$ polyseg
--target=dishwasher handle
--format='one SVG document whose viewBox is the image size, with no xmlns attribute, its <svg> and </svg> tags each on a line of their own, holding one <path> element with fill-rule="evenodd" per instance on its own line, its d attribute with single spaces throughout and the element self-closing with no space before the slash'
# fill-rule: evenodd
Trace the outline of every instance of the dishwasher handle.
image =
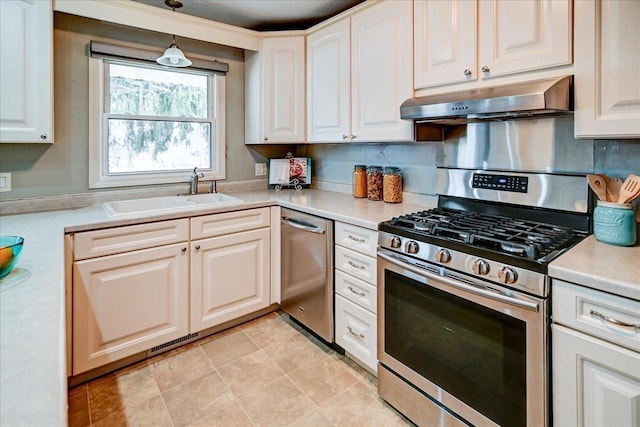
<svg viewBox="0 0 640 427">
<path fill-rule="evenodd" d="M 326 230 L 323 228 L 297 219 L 286 217 L 282 217 L 282 222 L 294 228 L 300 229 L 306 231 L 318 234 L 325 234 Z"/>
</svg>

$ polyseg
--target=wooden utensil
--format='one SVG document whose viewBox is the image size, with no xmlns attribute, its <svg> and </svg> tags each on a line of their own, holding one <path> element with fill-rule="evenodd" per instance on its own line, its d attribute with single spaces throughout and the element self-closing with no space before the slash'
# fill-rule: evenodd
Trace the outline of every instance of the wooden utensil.
<svg viewBox="0 0 640 427">
<path fill-rule="evenodd" d="M 629 203 L 635 199 L 636 197 L 640 196 L 640 177 L 632 174 L 630 174 L 625 180 L 620 190 L 618 199 L 616 203 Z"/>
<path fill-rule="evenodd" d="M 606 184 L 607 200 L 611 202 L 617 203 L 619 196 L 620 189 L 622 186 L 623 182 L 620 178 L 604 176 Z"/>
<path fill-rule="evenodd" d="M 592 175 L 587 175 L 588 183 L 591 188 L 601 201 L 607 201 L 607 189 L 605 180 L 599 175 Z"/>
</svg>

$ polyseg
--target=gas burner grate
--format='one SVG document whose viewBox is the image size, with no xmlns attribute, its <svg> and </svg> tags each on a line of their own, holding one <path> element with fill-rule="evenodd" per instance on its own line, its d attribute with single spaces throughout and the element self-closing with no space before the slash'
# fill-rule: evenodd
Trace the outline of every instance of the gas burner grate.
<svg viewBox="0 0 640 427">
<path fill-rule="evenodd" d="M 536 260 L 544 257 L 552 252 L 565 247 L 575 240 L 576 234 L 572 229 L 545 223 L 482 213 L 445 208 L 436 208 L 393 218 L 389 224 L 395 228 L 404 229 L 418 235 L 430 236 L 445 240 L 464 243 L 476 247 L 495 251 L 513 256 Z"/>
</svg>

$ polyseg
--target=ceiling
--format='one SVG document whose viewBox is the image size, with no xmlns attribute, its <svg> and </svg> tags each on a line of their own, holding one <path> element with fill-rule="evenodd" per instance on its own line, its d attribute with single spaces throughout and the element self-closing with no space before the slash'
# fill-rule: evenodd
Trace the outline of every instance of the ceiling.
<svg viewBox="0 0 640 427">
<path fill-rule="evenodd" d="M 176 13 L 182 13 L 253 30 L 261 31 L 282 30 L 297 30 L 306 29 L 324 20 L 356 5 L 365 0 L 182 0 L 183 8 L 176 9 Z M 163 0 L 132 0 L 137 2 L 166 9 L 170 9 Z"/>
</svg>

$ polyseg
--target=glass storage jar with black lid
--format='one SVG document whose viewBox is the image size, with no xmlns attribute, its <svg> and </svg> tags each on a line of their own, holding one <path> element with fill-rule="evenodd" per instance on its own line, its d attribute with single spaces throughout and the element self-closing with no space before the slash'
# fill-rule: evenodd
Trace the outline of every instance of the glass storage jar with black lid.
<svg viewBox="0 0 640 427">
<path fill-rule="evenodd" d="M 352 192 L 354 197 L 359 198 L 363 198 L 367 197 L 367 178 L 366 165 L 355 165 L 353 173 Z"/>
<path fill-rule="evenodd" d="M 379 201 L 383 199 L 383 168 L 380 166 L 369 166 L 367 169 L 367 199 L 372 200 Z"/>
<path fill-rule="evenodd" d="M 400 168 L 396 167 L 386 167 L 384 171 L 383 182 L 383 198 L 384 202 L 391 203 L 398 203 L 402 202 L 402 179 L 401 172 Z"/>
</svg>

